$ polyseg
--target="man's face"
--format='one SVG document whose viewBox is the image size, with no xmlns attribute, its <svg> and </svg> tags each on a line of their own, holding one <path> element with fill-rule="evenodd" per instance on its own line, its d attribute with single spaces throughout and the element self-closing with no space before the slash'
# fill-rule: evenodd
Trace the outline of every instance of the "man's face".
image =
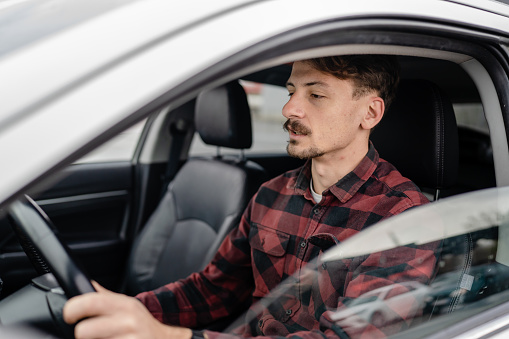
<svg viewBox="0 0 509 339">
<path fill-rule="evenodd" d="M 347 156 L 348 152 L 342 152 L 346 150 L 353 150 L 352 145 L 359 145 L 363 129 L 361 125 L 362 120 L 365 115 L 369 105 L 366 97 L 353 99 L 354 84 L 349 80 L 340 80 L 332 75 L 320 72 L 306 62 L 295 62 L 287 86 L 290 98 L 288 102 L 283 108 L 283 116 L 288 119 L 284 126 L 289 133 L 289 142 L 287 149 L 289 155 L 303 159 L 320 157 L 325 155 L 342 156 Z"/>
</svg>

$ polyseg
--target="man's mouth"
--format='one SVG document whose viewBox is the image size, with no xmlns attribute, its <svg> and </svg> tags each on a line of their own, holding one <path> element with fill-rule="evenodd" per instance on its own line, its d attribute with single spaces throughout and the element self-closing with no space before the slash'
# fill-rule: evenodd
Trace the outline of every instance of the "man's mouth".
<svg viewBox="0 0 509 339">
<path fill-rule="evenodd" d="M 283 126 L 284 130 L 291 133 L 295 135 L 307 135 L 311 133 L 310 129 L 308 128 L 298 121 L 287 120 Z"/>
</svg>

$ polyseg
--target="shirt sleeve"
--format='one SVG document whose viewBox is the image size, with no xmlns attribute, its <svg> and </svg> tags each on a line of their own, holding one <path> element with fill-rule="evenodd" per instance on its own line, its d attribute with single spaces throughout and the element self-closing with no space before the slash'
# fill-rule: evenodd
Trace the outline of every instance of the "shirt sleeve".
<svg viewBox="0 0 509 339">
<path fill-rule="evenodd" d="M 202 272 L 192 274 L 187 278 L 171 283 L 152 291 L 140 293 L 136 296 L 147 308 L 154 317 L 163 323 L 192 328 L 207 326 L 221 319 L 240 312 L 238 308 L 247 302 L 251 296 L 254 284 L 251 263 L 251 254 L 249 244 L 249 207 L 242 217 L 239 226 L 231 231 L 221 245 L 217 253 L 213 259 Z"/>
</svg>

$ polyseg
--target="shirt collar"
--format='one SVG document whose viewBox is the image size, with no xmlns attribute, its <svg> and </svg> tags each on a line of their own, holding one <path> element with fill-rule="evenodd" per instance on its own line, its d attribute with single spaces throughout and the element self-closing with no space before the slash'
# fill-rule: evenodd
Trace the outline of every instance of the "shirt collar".
<svg viewBox="0 0 509 339">
<path fill-rule="evenodd" d="M 379 161 L 379 155 L 370 140 L 369 144 L 369 148 L 367 153 L 356 168 L 341 179 L 334 185 L 330 187 L 322 194 L 325 195 L 329 191 L 339 199 L 343 203 L 347 202 L 350 198 L 354 196 L 363 184 L 371 177 L 378 165 Z M 307 160 L 295 181 L 293 187 L 296 193 L 305 195 L 308 190 L 311 177 L 311 160 Z"/>
</svg>

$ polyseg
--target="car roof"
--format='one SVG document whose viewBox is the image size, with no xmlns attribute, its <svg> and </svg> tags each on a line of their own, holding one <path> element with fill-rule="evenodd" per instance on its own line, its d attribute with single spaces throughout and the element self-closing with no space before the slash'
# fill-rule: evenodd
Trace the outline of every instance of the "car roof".
<svg viewBox="0 0 509 339">
<path fill-rule="evenodd" d="M 2 36 L 2 44 L 0 44 L 0 57 L 24 46 L 28 45 L 51 35 L 78 25 L 110 11 L 135 1 L 136 0 L 126 0 L 121 2 L 110 0 L 92 0 L 85 2 L 73 2 L 58 0 L 35 1 L 17 0 L 4 0 L 0 2 L 0 29 L 4 32 L 9 32 Z"/>
<path fill-rule="evenodd" d="M 0 113 L 0 127 L 7 112 L 21 110 L 27 103 L 30 94 L 35 94 L 33 100 L 47 96 L 68 86 L 79 77 L 87 77 L 90 73 L 102 71 L 113 63 L 117 63 L 149 45 L 202 22 L 223 12 L 227 12 L 247 1 L 237 0 L 220 0 L 211 5 L 197 1 L 187 1 L 177 5 L 159 1 L 135 1 L 129 0 L 125 2 L 108 1 L 96 7 L 97 1 L 90 1 L 95 5 L 90 6 L 88 1 L 45 0 L 47 1 L 23 1 L 4 8 L 0 16 L 0 28 L 3 36 L 11 38 L 2 39 L 2 48 L 0 54 L 0 65 L 19 73 L 17 66 L 25 69 L 32 77 L 46 80 L 44 87 L 36 81 L 33 86 L 28 82 L 19 82 L 24 88 L 25 100 L 10 100 L 4 104 Z M 4 77 L 13 79 L 17 75 L 4 73 Z M 17 82 L 8 85 L 13 90 L 17 90 Z M 132 18 L 139 18 L 141 25 Z M 66 65 L 73 69 L 65 69 Z"/>
<path fill-rule="evenodd" d="M 446 0 L 454 3 L 461 4 L 483 10 L 503 15 L 508 17 L 509 11 L 509 0 Z"/>
</svg>

